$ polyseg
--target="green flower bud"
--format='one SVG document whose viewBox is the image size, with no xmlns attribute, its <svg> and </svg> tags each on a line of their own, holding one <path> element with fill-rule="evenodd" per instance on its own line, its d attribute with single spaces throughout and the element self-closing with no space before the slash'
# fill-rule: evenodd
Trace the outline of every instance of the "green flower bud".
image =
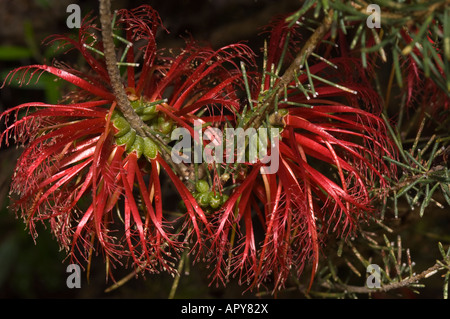
<svg viewBox="0 0 450 319">
<path fill-rule="evenodd" d="M 158 147 L 156 143 L 148 137 L 144 137 L 146 138 L 143 138 L 143 153 L 147 158 L 151 159 L 155 159 L 158 153 Z"/>
<path fill-rule="evenodd" d="M 220 207 L 222 203 L 222 196 L 218 193 L 214 194 L 213 192 L 210 192 L 210 206 L 214 209 L 216 209 Z"/>
<path fill-rule="evenodd" d="M 196 184 L 196 191 L 200 193 L 204 193 L 208 191 L 209 191 L 209 183 L 204 180 L 199 180 Z"/>
<path fill-rule="evenodd" d="M 119 117 L 123 117 L 119 111 L 115 110 L 112 112 L 111 119 L 113 121 Z M 108 115 L 106 115 L 106 120 L 108 117 Z"/>
<path fill-rule="evenodd" d="M 289 112 L 288 109 L 282 108 L 284 109 L 278 109 L 278 114 L 282 116 L 286 116 Z"/>
<path fill-rule="evenodd" d="M 124 117 L 118 116 L 112 121 L 114 127 L 119 131 L 115 133 L 115 138 L 120 137 L 124 135 L 130 131 L 131 129 L 131 127 L 127 120 Z"/>
<path fill-rule="evenodd" d="M 145 115 L 155 114 L 157 113 L 156 108 L 156 104 L 154 104 L 144 108 L 143 113 Z"/>
<path fill-rule="evenodd" d="M 135 141 L 136 137 L 136 131 L 133 129 L 132 129 L 127 132 L 127 133 L 120 137 L 116 138 L 116 144 L 119 145 L 125 145 L 125 147 L 127 151 L 130 150 Z"/>
<path fill-rule="evenodd" d="M 137 155 L 138 159 L 143 154 L 144 148 L 144 140 L 141 136 L 137 135 L 135 141 L 132 146 L 130 151 L 135 151 Z"/>
<path fill-rule="evenodd" d="M 203 192 L 205 193 L 200 193 L 198 196 L 198 201 L 197 199 L 198 204 L 202 207 L 208 207 L 210 204 L 210 192 Z"/>
<path fill-rule="evenodd" d="M 158 116 L 157 120 L 157 124 L 164 124 L 162 123 L 166 122 L 166 118 L 162 115 L 159 115 L 161 116 Z"/>
<path fill-rule="evenodd" d="M 143 114 L 145 115 L 140 116 L 143 121 L 145 122 L 151 120 L 155 118 L 156 114 Z"/>
<path fill-rule="evenodd" d="M 162 123 L 159 123 L 158 128 L 161 133 L 167 135 L 165 134 L 169 134 L 172 130 L 172 122 L 168 121 L 166 121 Z"/>
<path fill-rule="evenodd" d="M 135 110 L 140 108 L 142 105 L 141 101 L 140 99 L 136 99 L 138 100 L 130 101 L 130 104 Z"/>
</svg>

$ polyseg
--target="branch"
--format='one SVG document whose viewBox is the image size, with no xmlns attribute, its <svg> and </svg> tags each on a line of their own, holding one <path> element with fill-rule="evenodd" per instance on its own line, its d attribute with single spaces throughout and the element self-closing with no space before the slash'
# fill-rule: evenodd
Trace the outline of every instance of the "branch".
<svg viewBox="0 0 450 319">
<path fill-rule="evenodd" d="M 112 89 L 116 99 L 118 107 L 133 129 L 135 129 L 138 134 L 142 136 L 147 136 L 143 129 L 144 125 L 145 125 L 140 117 L 135 113 L 125 92 L 120 76 L 119 70 L 117 66 L 117 62 L 114 43 L 113 41 L 112 34 L 111 7 L 110 0 L 99 0 L 99 8 L 103 45 L 106 65 Z"/>
<path fill-rule="evenodd" d="M 329 288 L 336 288 L 343 291 L 350 293 L 364 293 L 385 292 L 396 289 L 408 286 L 420 280 L 428 277 L 434 275 L 438 271 L 445 268 L 441 264 L 437 263 L 435 265 L 427 269 L 421 273 L 415 276 L 409 277 L 399 282 L 395 282 L 385 285 L 380 288 L 370 288 L 366 287 L 356 286 L 341 284 L 330 285 L 329 283 L 323 283 L 322 286 Z"/>
<path fill-rule="evenodd" d="M 426 17 L 434 12 L 438 12 L 445 9 L 446 6 L 450 5 L 450 0 L 444 0 L 446 1 L 436 2 L 434 4 L 428 5 L 424 2 L 423 10 L 416 10 L 411 12 L 405 9 L 405 7 L 410 5 L 391 1 L 386 3 L 384 7 L 382 12 L 380 13 L 382 21 L 394 20 L 394 24 L 400 27 L 409 27 L 413 24 L 418 24 L 422 22 Z M 371 12 L 367 12 L 367 8 L 370 3 L 363 0 L 360 0 L 359 3 L 351 2 L 351 6 L 363 14 L 367 16 L 371 15 Z M 387 11 L 391 9 L 391 10 L 395 12 Z M 406 19 L 406 25 L 404 24 Z"/>
<path fill-rule="evenodd" d="M 252 125 L 256 128 L 260 126 L 262 119 L 264 119 L 266 113 L 271 113 L 274 107 L 274 100 L 278 94 L 282 93 L 285 85 L 286 86 L 295 79 L 296 70 L 302 67 L 302 63 L 311 55 L 330 28 L 333 20 L 334 10 L 330 10 L 319 26 L 309 38 L 294 60 L 275 85 L 275 93 L 267 97 L 266 102 L 268 106 L 265 111 L 251 118 L 245 127 L 246 129 Z M 262 103 L 263 106 L 266 103 Z"/>
<path fill-rule="evenodd" d="M 117 101 L 117 106 L 131 126 L 142 137 L 147 136 L 163 145 L 168 146 L 159 136 L 149 133 L 149 128 L 135 112 L 131 105 L 122 83 L 117 63 L 115 48 L 112 35 L 111 6 L 110 0 L 99 0 L 99 8 L 101 28 L 104 51 L 106 65 L 112 89 Z M 165 149 L 161 148 L 161 152 L 167 162 L 172 163 L 175 170 L 179 176 L 184 177 L 187 175 L 183 170 L 183 165 L 177 165 L 172 161 L 170 156 Z"/>
<path fill-rule="evenodd" d="M 277 87 L 280 94 L 283 88 L 295 79 L 296 70 L 303 67 L 302 63 L 311 55 L 330 28 L 333 20 L 334 11 L 330 10 L 323 20 L 319 26 L 310 37 L 300 51 L 294 60 L 277 83 Z"/>
</svg>

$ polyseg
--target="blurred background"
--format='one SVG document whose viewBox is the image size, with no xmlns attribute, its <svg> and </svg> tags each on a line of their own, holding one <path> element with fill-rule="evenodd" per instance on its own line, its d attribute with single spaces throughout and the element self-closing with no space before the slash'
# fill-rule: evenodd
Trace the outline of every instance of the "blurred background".
<svg viewBox="0 0 450 319">
<path fill-rule="evenodd" d="M 84 272 L 80 289 L 69 289 L 66 285 L 68 261 L 65 261 L 65 252 L 60 251 L 57 243 L 46 228 L 38 229 L 39 237 L 34 241 L 25 229 L 24 223 L 8 210 L 8 196 L 10 180 L 20 149 L 2 147 L 0 151 L 0 298 L 167 298 L 173 281 L 171 276 L 164 274 L 156 276 L 148 275 L 145 280 L 133 278 L 120 288 L 108 293 L 103 292 L 112 284 L 111 280 L 107 281 L 102 257 L 93 261 L 89 283 Z M 274 16 L 291 12 L 298 9 L 300 2 L 296 0 L 161 0 L 136 1 L 112 0 L 113 9 L 126 8 L 130 9 L 145 3 L 154 7 L 159 13 L 165 26 L 170 33 L 158 34 L 158 47 L 176 48 L 184 45 L 183 37 L 192 35 L 194 39 L 209 42 L 213 48 L 244 40 L 259 54 L 263 38 L 258 35 Z M 97 13 L 98 1 L 54 0 L 0 0 L 0 20 L 2 24 L 0 31 L 0 75 L 2 83 L 10 69 L 31 64 L 51 64 L 54 59 L 71 64 L 77 64 L 77 56 L 60 54 L 54 47 L 42 46 L 42 40 L 51 35 L 77 31 L 67 29 L 66 20 L 69 14 L 65 10 L 70 3 L 79 4 L 83 15 L 92 12 Z M 47 74 L 42 74 L 38 83 L 21 87 L 13 83 L 0 90 L 0 112 L 21 103 L 35 101 L 56 103 L 64 90 L 64 83 Z M 181 276 L 176 298 L 252 298 L 257 296 L 251 293 L 242 294 L 243 289 L 233 282 L 225 288 L 208 287 L 209 281 L 206 277 L 207 270 L 200 264 L 190 268 L 189 276 Z M 432 239 L 434 227 L 440 232 L 442 223 L 449 223 L 448 217 L 435 218 L 436 214 L 431 212 L 417 225 L 411 220 L 407 221 L 402 233 L 409 239 L 408 243 L 417 246 L 411 249 L 416 263 L 423 262 L 424 267 L 431 265 L 439 254 L 435 244 L 430 248 L 423 245 L 423 238 Z M 395 297 L 442 298 L 441 279 L 432 277 L 425 288 L 421 289 L 421 295 L 412 295 L 408 291 Z M 298 291 L 289 290 L 277 296 L 281 298 L 303 297 Z M 119 280 L 130 273 L 130 269 L 116 269 L 115 278 Z M 416 269 L 425 269 L 419 265 Z"/>
</svg>

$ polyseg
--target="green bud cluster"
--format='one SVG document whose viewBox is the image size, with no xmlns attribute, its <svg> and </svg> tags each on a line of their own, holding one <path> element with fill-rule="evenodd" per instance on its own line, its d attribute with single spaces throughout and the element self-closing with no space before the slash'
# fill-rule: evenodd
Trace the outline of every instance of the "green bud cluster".
<svg viewBox="0 0 450 319">
<path fill-rule="evenodd" d="M 138 135 L 135 129 L 133 129 L 126 119 L 118 112 L 114 111 L 111 118 L 112 124 L 116 130 L 115 137 L 115 141 L 117 145 L 124 146 L 127 152 L 136 152 L 138 158 L 143 155 L 150 159 L 154 159 L 157 155 L 159 149 L 157 145 L 151 138 Z"/>
<path fill-rule="evenodd" d="M 154 159 L 159 151 L 157 144 L 150 138 L 146 136 L 142 136 L 138 135 L 125 118 L 119 111 L 114 111 L 111 118 L 112 124 L 116 130 L 115 137 L 115 141 L 117 145 L 125 146 L 127 153 L 135 152 L 139 158 L 143 155 L 150 159 Z M 154 132 L 159 133 L 164 136 L 170 136 L 170 134 L 175 128 L 174 122 L 169 119 L 161 112 L 157 111 L 157 106 L 165 101 L 164 100 L 160 100 L 152 102 L 148 102 L 141 99 L 131 100 L 130 103 L 136 113 Z"/>
<path fill-rule="evenodd" d="M 210 208 L 214 210 L 218 209 L 220 207 L 225 203 L 228 198 L 227 194 L 220 194 L 211 190 L 209 184 L 204 180 L 199 180 L 195 186 L 195 190 L 193 193 L 194 198 L 196 199 L 199 205 L 203 208 Z"/>
<path fill-rule="evenodd" d="M 164 135 L 169 135 L 175 128 L 173 121 L 168 118 L 162 113 L 157 111 L 157 105 L 163 103 L 165 100 L 160 100 L 152 102 L 147 102 L 141 99 L 139 99 L 134 101 L 130 101 L 130 103 L 137 115 L 139 115 L 142 120 L 147 123 L 152 130 L 160 133 Z"/>
<path fill-rule="evenodd" d="M 215 192 L 211 190 L 209 184 L 204 180 L 200 180 L 195 184 L 195 189 L 192 193 L 198 204 L 207 212 L 211 212 L 216 210 L 219 208 L 228 200 L 229 196 L 225 194 L 219 194 L 219 192 Z M 183 201 L 180 200 L 179 207 L 183 212 L 186 208 Z"/>
</svg>

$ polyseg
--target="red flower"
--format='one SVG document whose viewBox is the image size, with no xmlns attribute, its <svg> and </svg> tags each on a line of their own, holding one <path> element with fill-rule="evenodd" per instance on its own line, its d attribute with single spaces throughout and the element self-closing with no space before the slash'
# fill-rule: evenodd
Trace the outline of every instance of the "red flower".
<svg viewBox="0 0 450 319">
<path fill-rule="evenodd" d="M 299 277 L 308 261 L 312 263 L 311 283 L 319 263 L 320 245 L 325 243 L 326 236 L 346 236 L 356 229 L 361 220 L 367 220 L 367 214 L 372 214 L 371 203 L 374 195 L 369 191 L 375 186 L 383 190 L 387 183 L 385 177 L 393 173 L 382 160 L 383 155 L 393 156 L 393 146 L 387 137 L 383 121 L 379 116 L 378 96 L 365 85 L 359 64 L 348 58 L 337 58 L 304 67 L 286 88 L 284 93 L 274 99 L 278 109 L 261 124 L 266 127 L 278 127 L 281 131 L 278 153 L 279 167 L 277 172 L 268 174 L 263 170 L 266 165 L 259 161 L 255 164 L 246 163 L 245 178 L 239 180 L 239 174 L 235 174 L 234 182 L 239 182 L 226 204 L 214 214 L 214 242 L 217 250 L 210 259 L 216 264 L 211 274 L 214 280 L 226 283 L 230 276 L 239 276 L 241 284 L 247 282 L 252 289 L 270 281 L 273 290 L 281 289 L 292 272 Z M 266 52 L 265 70 L 248 82 L 254 84 L 251 95 L 252 108 L 248 111 L 242 110 L 243 118 L 256 112 L 265 105 L 259 104 L 271 91 L 278 80 L 276 73 L 282 71 L 281 56 L 288 65 L 295 53 L 289 46 L 290 37 L 297 40 L 295 27 L 287 29 L 284 20 L 280 20 L 273 28 Z"/>
<path fill-rule="evenodd" d="M 132 106 L 152 132 L 151 137 L 138 135 L 117 109 L 114 95 L 110 91 L 109 79 L 102 54 L 102 44 L 96 38 L 94 19 L 84 19 L 77 40 L 67 36 L 54 36 L 50 42 L 58 41 L 63 46 L 80 52 L 91 69 L 86 73 L 63 66 L 32 65 L 13 70 L 8 77 L 10 82 L 21 72 L 20 82 L 28 84 L 37 72 L 48 72 L 79 87 L 65 98 L 70 103 L 54 105 L 36 102 L 23 104 L 7 110 L 0 116 L 7 124 L 6 130 L 1 134 L 0 141 L 8 144 L 12 137 L 26 147 L 17 164 L 11 190 L 16 197 L 14 207 L 23 217 L 34 236 L 36 221 L 48 221 L 61 246 L 76 260 L 78 251 L 87 261 L 93 250 L 104 255 L 107 261 L 115 261 L 124 256 L 131 259 L 135 266 L 151 271 L 167 270 L 171 272 L 179 251 L 186 248 L 189 240 L 195 240 L 199 253 L 211 231 L 206 215 L 193 197 L 192 193 L 174 172 L 174 168 L 164 155 L 170 139 L 170 132 L 177 126 L 191 129 L 198 109 L 210 109 L 209 115 L 222 114 L 224 109 L 236 110 L 239 106 L 233 88 L 240 78 L 233 67 L 235 58 L 252 61 L 252 52 L 243 44 L 231 45 L 216 51 L 189 42 L 185 50 L 174 57 L 156 49 L 155 34 L 161 23 L 158 13 L 146 5 L 130 11 L 122 10 L 117 13 L 115 28 L 124 30 L 130 47 L 126 52 L 124 81 Z M 181 219 L 185 229 L 174 229 L 178 222 L 163 213 L 160 168 L 165 169 L 188 209 Z M 11 124 L 8 119 L 15 114 L 15 121 Z"/>
</svg>

